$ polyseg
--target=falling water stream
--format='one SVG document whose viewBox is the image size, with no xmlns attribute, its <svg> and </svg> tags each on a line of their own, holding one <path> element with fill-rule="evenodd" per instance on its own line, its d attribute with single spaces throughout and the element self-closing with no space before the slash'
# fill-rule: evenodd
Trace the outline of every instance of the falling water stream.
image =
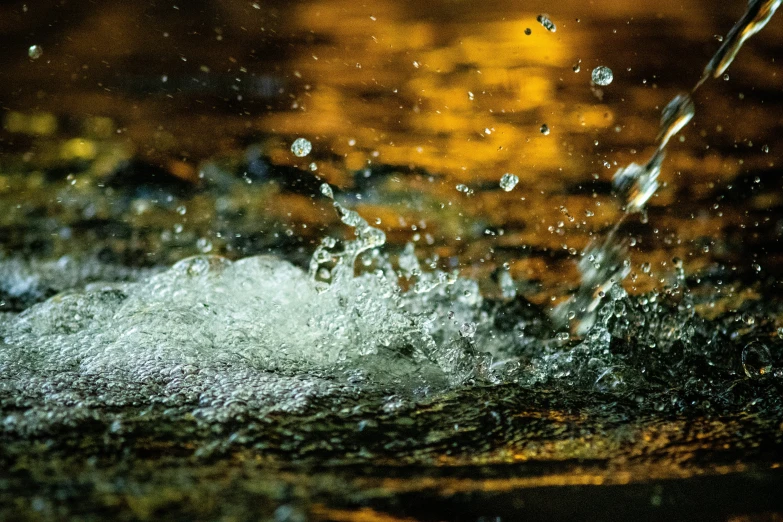
<svg viewBox="0 0 783 522">
<path fill-rule="evenodd" d="M 706 67 L 690 94 L 682 93 L 674 97 L 663 109 L 655 152 L 643 166 L 633 163 L 617 171 L 614 176 L 614 188 L 622 201 L 625 213 L 604 237 L 592 243 L 585 251 L 579 264 L 582 280 L 580 288 L 571 300 L 563 304 L 555 312 L 556 320 L 562 324 L 568 322 L 571 314 L 575 314 L 576 330 L 585 334 L 593 324 L 596 312 L 604 295 L 612 285 L 620 284 L 630 271 L 630 262 L 627 252 L 627 240 L 619 236 L 619 230 L 629 214 L 644 212 L 646 203 L 656 192 L 659 186 L 658 179 L 670 140 L 691 121 L 695 114 L 695 106 L 692 98 L 707 79 L 720 77 L 729 67 L 746 40 L 764 27 L 781 4 L 781 0 L 751 0 L 746 11 L 730 32 Z"/>
</svg>

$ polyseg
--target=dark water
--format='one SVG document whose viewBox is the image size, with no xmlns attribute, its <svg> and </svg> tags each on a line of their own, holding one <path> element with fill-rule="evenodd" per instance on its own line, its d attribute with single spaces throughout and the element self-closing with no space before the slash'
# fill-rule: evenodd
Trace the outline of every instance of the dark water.
<svg viewBox="0 0 783 522">
<path fill-rule="evenodd" d="M 779 174 L 783 76 L 779 71 L 780 18 L 748 41 L 726 74 L 694 93 L 696 116 L 669 144 L 656 191 L 643 214 L 625 218 L 616 233 L 627 241 L 631 261 L 624 287 L 600 300 L 599 330 L 570 336 L 552 318 L 553 308 L 578 290 L 580 255 L 592 240 L 612 229 L 625 212 L 611 185 L 615 170 L 653 154 L 662 109 L 678 92 L 690 90 L 746 6 L 744 2 L 570 2 L 370 2 L 332 2 L 59 3 L 11 2 L 0 6 L 2 126 L 0 148 L 0 515 L 2 519 L 363 520 L 514 520 L 520 518 L 774 520 L 779 517 L 783 434 L 783 302 L 780 298 L 783 183 Z M 212 336 L 210 323 L 231 325 L 209 342 L 234 347 L 246 358 L 273 325 L 243 327 L 241 312 L 260 305 L 240 294 L 207 303 L 217 312 L 180 313 L 192 297 L 175 290 L 200 287 L 202 273 L 173 280 L 171 297 L 144 294 L 144 281 L 191 254 L 217 254 L 233 259 L 269 253 L 305 268 L 322 237 L 353 237 L 319 186 L 332 185 L 336 200 L 385 232 L 387 243 L 368 267 L 381 266 L 389 255 L 404 289 L 423 281 L 400 254 L 410 241 L 425 273 L 458 271 L 465 279 L 422 300 L 403 298 L 404 313 L 435 315 L 437 352 L 422 355 L 416 339 L 392 335 L 393 355 L 337 359 L 336 363 L 303 359 L 190 359 L 185 370 L 171 362 L 164 375 L 107 366 L 85 371 L 95 354 L 82 347 L 116 333 L 126 366 L 171 355 L 157 346 L 202 348 L 186 331 Z M 611 67 L 615 80 L 604 88 L 590 84 L 590 73 L 598 64 Z M 218 291 L 239 288 L 210 278 L 229 277 L 213 266 L 202 286 Z M 312 141 L 312 153 L 299 159 L 289 149 L 299 136 Z M 50 346 L 64 347 L 62 363 L 41 362 Z M 284 295 L 285 277 L 273 271 L 269 293 Z M 506 171 L 520 178 L 509 193 L 498 186 Z M 558 30 L 549 33 L 535 18 L 546 12 Z M 339 300 L 332 317 L 355 309 Z M 246 335 L 245 346 L 225 332 Z M 360 290 L 341 297 L 361 300 Z"/>
</svg>

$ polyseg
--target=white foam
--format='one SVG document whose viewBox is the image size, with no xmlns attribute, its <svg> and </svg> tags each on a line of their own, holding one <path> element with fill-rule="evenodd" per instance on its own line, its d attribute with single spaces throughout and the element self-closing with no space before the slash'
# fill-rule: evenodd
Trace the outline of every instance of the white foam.
<svg viewBox="0 0 783 522">
<path fill-rule="evenodd" d="M 339 284 L 325 285 L 286 261 L 262 255 L 234 262 L 215 256 L 200 256 L 181 261 L 168 270 L 136 283 L 94 283 L 83 290 L 64 292 L 15 316 L 5 316 L 0 324 L 0 394 L 15 397 L 20 407 L 94 407 L 154 404 L 195 407 L 212 415 L 228 414 L 232 405 L 241 404 L 258 410 L 290 410 L 304 407 L 312 397 L 351 393 L 372 387 L 393 392 L 440 389 L 472 377 L 477 359 L 469 354 L 470 342 L 458 336 L 458 320 L 477 319 L 468 311 L 480 303 L 480 297 L 467 298 L 463 289 L 453 303 L 437 284 L 429 296 L 402 293 L 395 280 L 380 271 L 351 278 L 341 277 Z M 464 308 L 454 322 L 444 321 L 444 307 L 457 308 Z M 18 425 L 10 416 L 9 425 Z"/>
</svg>

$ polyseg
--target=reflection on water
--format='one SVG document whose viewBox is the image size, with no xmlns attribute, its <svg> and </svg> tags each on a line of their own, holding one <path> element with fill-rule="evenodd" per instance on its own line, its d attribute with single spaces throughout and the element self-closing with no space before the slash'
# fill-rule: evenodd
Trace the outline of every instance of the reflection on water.
<svg viewBox="0 0 783 522">
<path fill-rule="evenodd" d="M 202 2 L 182 8 L 113 2 L 91 10 L 20 3 L 3 6 L 6 32 L 20 39 L 19 49 L 7 48 L 4 75 L 6 198 L 23 197 L 28 207 L 4 217 L 11 251 L 34 240 L 22 232 L 33 209 L 49 205 L 33 180 L 11 175 L 56 170 L 73 183 L 61 187 L 72 201 L 107 178 L 123 183 L 139 169 L 118 169 L 132 157 L 163 168 L 159 176 L 199 186 L 228 169 L 228 176 L 285 178 L 314 175 L 350 193 L 366 192 L 357 209 L 380 223 L 394 243 L 419 238 L 422 250 L 459 258 L 462 265 L 481 278 L 506 261 L 515 277 L 544 285 L 536 300 L 559 294 L 577 282 L 574 253 L 584 250 L 592 233 L 617 220 L 620 210 L 606 187 L 616 168 L 647 154 L 660 109 L 721 43 L 716 38 L 741 15 L 741 5 L 716 14 L 708 3 L 637 5 L 563 3 L 556 13 L 545 5 L 512 6 L 494 1 L 479 9 L 466 5 L 375 2 L 361 6 L 338 1 L 274 4 Z M 637 268 L 646 261 L 656 266 L 676 255 L 695 269 L 732 260 L 731 235 L 745 227 L 760 228 L 760 237 L 774 237 L 779 223 L 767 213 L 779 204 L 779 191 L 765 183 L 738 196 L 739 206 L 725 196 L 745 178 L 764 178 L 775 162 L 779 76 L 773 58 L 780 27 L 772 23 L 734 67 L 730 82 L 710 86 L 699 106 L 699 118 L 672 150 L 661 180 L 663 187 L 650 204 L 651 224 L 634 227 L 636 287 L 643 291 L 659 283 Z M 197 250 L 198 238 L 210 243 L 214 252 L 249 254 L 260 248 L 228 237 L 233 230 L 219 230 L 213 205 L 198 194 L 185 202 L 213 219 L 185 216 L 175 251 L 134 224 L 136 247 L 150 261 L 171 262 Z M 260 210 L 300 238 L 333 217 L 309 197 L 316 182 L 271 197 Z M 597 65 L 611 65 L 617 79 L 607 87 L 590 86 L 590 71 Z M 314 143 L 313 153 L 303 160 L 289 154 L 290 143 L 302 136 Z M 778 253 L 751 235 L 743 247 L 768 257 L 771 270 Z M 65 221 L 119 216 L 78 205 Z M 520 177 L 520 185 L 507 194 L 496 189 L 506 171 Z M 535 19 L 545 11 L 558 23 L 557 33 L 548 32 Z M 250 215 L 253 203 L 231 201 L 234 214 Z M 40 45 L 46 52 L 37 61 L 27 58 L 28 45 Z M 114 245 L 124 258 L 139 257 L 122 245 Z M 70 245 L 54 244 L 52 254 L 69 253 Z M 240 233 L 246 237 L 260 231 L 248 224 Z M 71 226 L 69 241 L 84 233 Z M 143 228 L 162 220 L 149 215 Z M 119 221 L 139 220 L 120 213 Z M 457 192 L 460 183 L 473 192 Z"/>
</svg>

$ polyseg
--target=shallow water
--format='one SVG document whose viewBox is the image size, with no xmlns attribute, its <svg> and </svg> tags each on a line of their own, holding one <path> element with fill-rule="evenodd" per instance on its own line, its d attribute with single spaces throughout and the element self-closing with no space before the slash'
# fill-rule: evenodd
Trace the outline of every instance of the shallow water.
<svg viewBox="0 0 783 522">
<path fill-rule="evenodd" d="M 743 15 L 744 1 L 717 12 L 710 2 L 508 4 L 299 2 L 98 5 L 4 4 L 0 29 L 20 44 L 3 50 L 3 125 L 0 148 L 0 469 L 0 519 L 122 518 L 350 520 L 537 518 L 753 518 L 778 513 L 783 420 L 783 303 L 780 298 L 783 184 L 779 175 L 780 76 L 776 60 L 782 26 L 776 18 L 745 44 L 728 70 L 729 78 L 706 82 L 659 125 L 664 106 L 696 83 L 713 54 L 730 55 L 730 28 Z M 653 157 L 655 174 L 639 182 L 625 166 Z M 611 84 L 591 85 L 591 73 L 598 65 L 612 68 Z M 553 32 L 536 19 L 544 12 L 555 27 Z M 582 280 L 592 281 L 580 302 Z"/>
</svg>

